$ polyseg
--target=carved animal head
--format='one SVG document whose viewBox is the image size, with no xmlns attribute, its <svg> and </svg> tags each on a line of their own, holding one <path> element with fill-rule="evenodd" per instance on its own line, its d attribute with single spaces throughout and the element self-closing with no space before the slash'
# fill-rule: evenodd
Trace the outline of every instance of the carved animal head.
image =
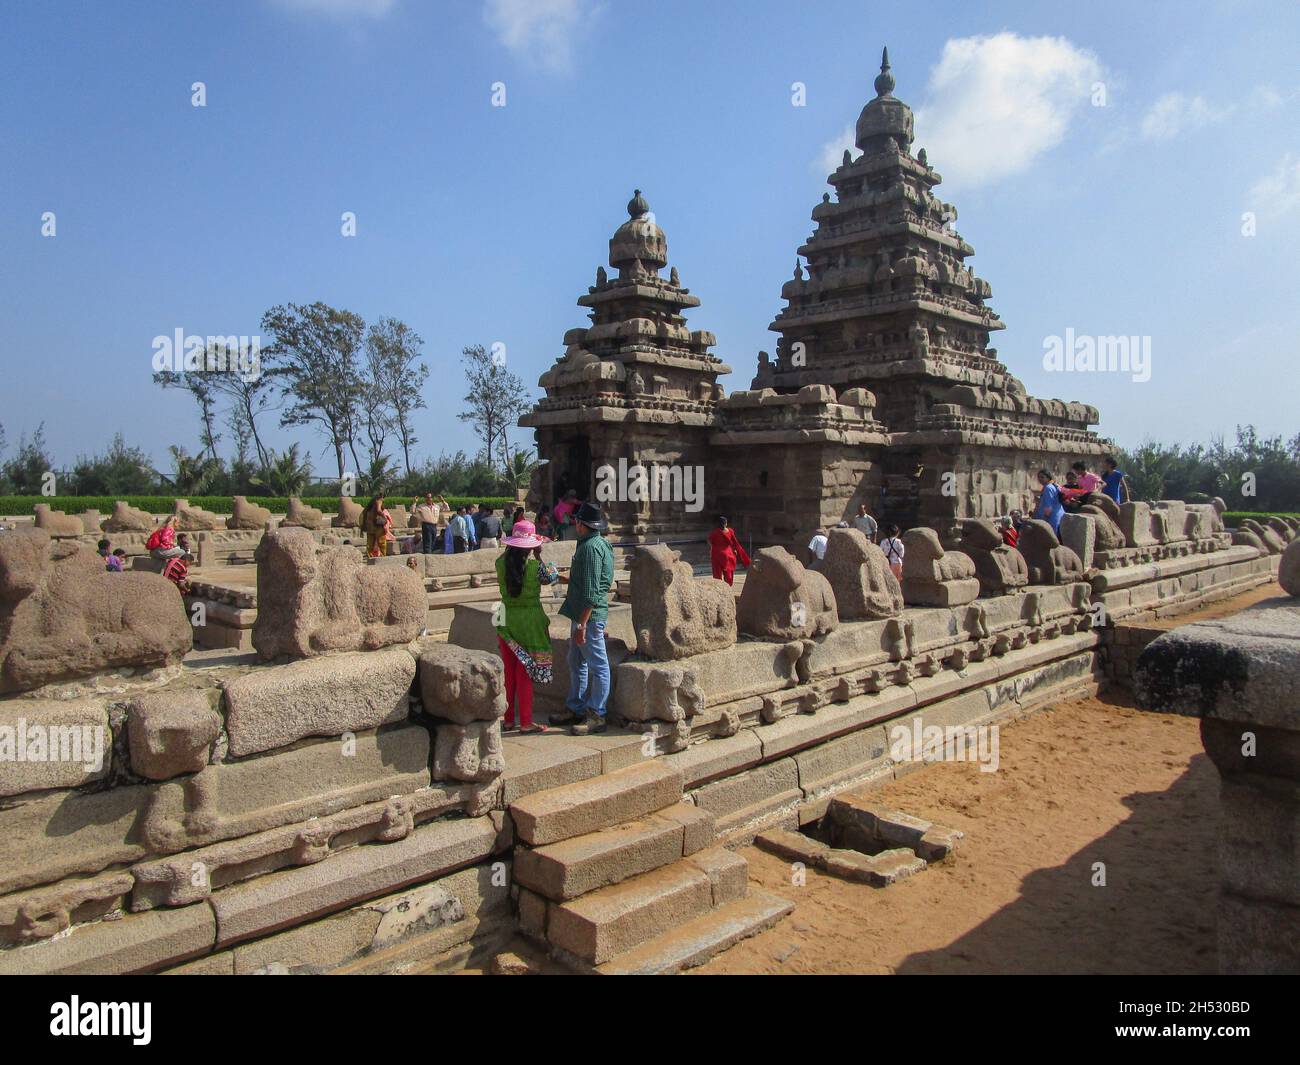
<svg viewBox="0 0 1300 1065">
<path fill-rule="evenodd" d="M 473 705 L 487 706 L 493 704 L 503 692 L 502 674 L 497 666 L 497 660 L 487 655 L 464 656 L 434 663 L 431 668 L 433 691 L 439 702 L 450 704 L 461 702 Z"/>
<path fill-rule="evenodd" d="M 968 550 L 981 550 L 990 551 L 995 550 L 1003 544 L 1001 535 L 993 522 L 986 519 L 972 519 L 964 519 L 961 524 L 962 540 L 962 548 Z"/>
<path fill-rule="evenodd" d="M 1042 551 L 1061 546 L 1057 536 L 1048 523 L 1040 519 L 1029 519 L 1021 525 L 1018 544 L 1022 549 Z"/>
<path fill-rule="evenodd" d="M 258 546 L 255 556 L 258 566 L 269 566 L 292 575 L 293 582 L 300 586 L 308 584 L 317 574 L 317 544 L 309 531 L 302 528 L 290 527 L 270 531 L 264 535 Z"/>
<path fill-rule="evenodd" d="M 792 554 L 783 547 L 775 546 L 762 549 L 756 553 L 752 561 L 749 579 L 772 585 L 781 591 L 792 592 L 801 585 L 804 575 L 804 568 Z"/>
<path fill-rule="evenodd" d="M 674 578 L 674 566 L 680 559 L 680 553 L 661 544 L 638 546 L 631 568 L 631 576 L 636 585 L 654 590 L 666 590 L 671 584 Z"/>
<path fill-rule="evenodd" d="M 945 553 L 935 530 L 927 527 L 918 527 L 906 531 L 903 535 L 905 551 L 905 565 L 909 562 L 916 561 L 932 562 L 942 558 Z"/>
<path fill-rule="evenodd" d="M 16 603 L 36 590 L 48 565 L 50 537 L 46 531 L 32 527 L 27 527 L 0 533 L 0 602 Z"/>
</svg>

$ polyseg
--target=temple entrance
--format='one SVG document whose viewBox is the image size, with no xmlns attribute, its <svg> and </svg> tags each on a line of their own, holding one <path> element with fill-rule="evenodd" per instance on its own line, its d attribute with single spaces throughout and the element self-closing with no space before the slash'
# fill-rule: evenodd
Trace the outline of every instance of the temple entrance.
<svg viewBox="0 0 1300 1065">
<path fill-rule="evenodd" d="M 560 499 L 571 489 L 576 491 L 580 500 L 587 500 L 591 499 L 592 483 L 592 453 L 589 439 L 585 436 L 574 436 L 563 441 L 564 464 L 557 470 L 552 483 L 554 499 L 547 501 L 550 506 Z"/>
</svg>

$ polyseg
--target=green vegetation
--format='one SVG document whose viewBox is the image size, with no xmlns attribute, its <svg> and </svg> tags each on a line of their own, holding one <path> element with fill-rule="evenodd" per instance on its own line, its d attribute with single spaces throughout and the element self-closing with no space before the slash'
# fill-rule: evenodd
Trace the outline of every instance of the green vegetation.
<svg viewBox="0 0 1300 1065">
<path fill-rule="evenodd" d="M 175 497 L 162 495 L 72 496 L 0 495 L 0 516 L 32 515 L 36 504 L 47 503 L 54 509 L 75 515 L 89 509 L 98 510 L 105 519 L 111 514 L 115 501 L 122 500 L 132 506 L 152 514 L 167 514 L 173 510 Z M 230 514 L 234 508 L 231 496 L 185 496 L 190 504 L 220 514 Z M 486 504 L 499 511 L 514 505 L 514 499 L 500 496 L 446 496 L 452 507 L 470 503 Z M 304 497 L 303 502 L 330 515 L 337 512 L 338 496 L 330 497 Z M 284 513 L 288 504 L 288 497 L 264 496 L 251 500 L 275 513 Z M 409 495 L 388 495 L 386 499 L 387 504 L 412 506 L 416 497 Z M 355 498 L 358 503 L 365 505 L 369 498 Z"/>
</svg>

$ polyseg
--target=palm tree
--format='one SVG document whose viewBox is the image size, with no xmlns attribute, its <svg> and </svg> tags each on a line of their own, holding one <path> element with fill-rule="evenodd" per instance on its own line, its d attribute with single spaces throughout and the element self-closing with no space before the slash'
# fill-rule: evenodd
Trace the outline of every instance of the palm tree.
<svg viewBox="0 0 1300 1065">
<path fill-rule="evenodd" d="M 268 448 L 268 461 L 257 474 L 249 479 L 251 484 L 266 488 L 269 495 L 285 497 L 300 495 L 312 476 L 310 462 L 300 460 L 298 444 L 294 443 L 284 452 L 278 452 Z"/>
<path fill-rule="evenodd" d="M 514 490 L 525 489 L 529 487 L 534 472 L 540 467 L 541 463 L 532 451 L 519 451 L 512 454 L 504 469 L 504 480 L 509 487 Z"/>
<path fill-rule="evenodd" d="M 175 491 L 182 495 L 204 495 L 214 480 L 221 472 L 222 464 L 219 459 L 203 455 L 191 456 L 181 447 L 172 444 L 169 448 L 173 463 L 173 476 L 169 478 Z"/>
</svg>

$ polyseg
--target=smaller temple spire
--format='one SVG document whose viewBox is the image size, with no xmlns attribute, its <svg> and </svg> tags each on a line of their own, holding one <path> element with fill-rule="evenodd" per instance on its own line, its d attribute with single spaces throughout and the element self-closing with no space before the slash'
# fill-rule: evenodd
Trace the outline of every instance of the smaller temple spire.
<svg viewBox="0 0 1300 1065">
<path fill-rule="evenodd" d="M 888 96 L 892 93 L 896 83 L 891 71 L 887 47 L 884 47 L 882 54 L 881 69 L 874 82 L 874 86 L 878 97 Z"/>
<path fill-rule="evenodd" d="M 634 198 L 628 202 L 627 209 L 630 216 L 633 219 L 641 217 L 649 213 L 649 206 L 642 194 L 640 189 L 634 189 Z"/>
</svg>

